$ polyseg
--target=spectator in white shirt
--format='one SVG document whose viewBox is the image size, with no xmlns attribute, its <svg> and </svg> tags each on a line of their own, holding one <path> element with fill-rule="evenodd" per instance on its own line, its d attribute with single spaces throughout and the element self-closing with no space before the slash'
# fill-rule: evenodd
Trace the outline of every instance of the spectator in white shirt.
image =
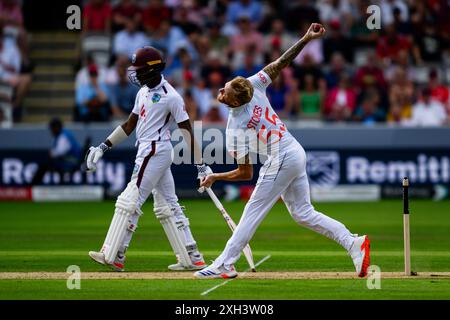
<svg viewBox="0 0 450 320">
<path fill-rule="evenodd" d="M 4 26 L 0 25 L 0 81 L 7 83 L 12 87 L 16 87 L 19 82 L 19 74 L 21 63 L 21 57 L 20 52 L 16 44 L 15 40 L 9 38 L 3 36 L 3 27 Z"/>
<path fill-rule="evenodd" d="M 24 60 L 20 47 L 16 38 L 5 35 L 5 28 L 0 17 L 0 83 L 4 83 L 12 89 L 13 94 L 11 97 L 8 93 L 6 99 L 12 106 L 11 114 L 14 121 L 20 121 L 22 114 L 22 103 L 26 93 L 32 80 L 31 73 L 29 66 Z M 2 97 L 0 98 L 3 100 L 6 98 Z M 10 114 L 9 110 L 6 114 Z"/>
<path fill-rule="evenodd" d="M 77 73 L 75 79 L 75 88 L 79 88 L 81 86 L 87 85 L 90 83 L 89 68 L 91 65 L 95 65 L 97 67 L 98 73 L 98 79 L 100 83 L 107 83 L 109 78 L 108 79 L 109 74 L 107 69 L 104 67 L 96 63 L 95 60 L 92 55 L 88 55 L 85 61 L 83 66 Z"/>
<path fill-rule="evenodd" d="M 445 109 L 443 105 L 438 101 L 431 98 L 431 92 L 429 88 L 425 88 L 422 92 L 422 99 L 413 106 L 412 117 L 410 124 L 416 126 L 439 126 L 445 124 L 447 117 Z"/>
<path fill-rule="evenodd" d="M 117 33 L 114 38 L 113 49 L 114 54 L 119 55 L 127 55 L 131 59 L 132 55 L 138 48 L 150 45 L 150 41 L 147 37 L 143 32 L 137 30 L 137 25 L 135 21 L 131 20 L 127 21 L 125 29 Z"/>
</svg>

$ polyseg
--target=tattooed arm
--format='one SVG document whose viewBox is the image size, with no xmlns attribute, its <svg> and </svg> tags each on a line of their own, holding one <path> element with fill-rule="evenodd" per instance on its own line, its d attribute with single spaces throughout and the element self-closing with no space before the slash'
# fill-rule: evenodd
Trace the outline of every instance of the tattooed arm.
<svg viewBox="0 0 450 320">
<path fill-rule="evenodd" d="M 273 62 L 268 65 L 263 69 L 269 76 L 273 81 L 277 78 L 281 70 L 289 65 L 301 51 L 305 47 L 308 42 L 314 39 L 319 38 L 325 33 L 325 28 L 321 25 L 316 23 L 312 23 L 305 35 L 286 51 L 283 55 Z M 313 30 L 319 28 L 317 32 Z"/>
</svg>

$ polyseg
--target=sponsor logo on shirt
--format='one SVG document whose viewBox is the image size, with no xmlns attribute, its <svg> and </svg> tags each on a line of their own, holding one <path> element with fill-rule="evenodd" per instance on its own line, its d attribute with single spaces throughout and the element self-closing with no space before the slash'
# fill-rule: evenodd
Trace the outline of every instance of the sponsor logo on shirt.
<svg viewBox="0 0 450 320">
<path fill-rule="evenodd" d="M 262 82 L 262 83 L 266 84 L 267 82 L 267 78 L 260 72 L 259 71 L 258 75 L 260 79 Z"/>
<path fill-rule="evenodd" d="M 158 103 L 160 101 L 161 97 L 161 95 L 157 93 L 154 93 L 152 97 L 152 102 L 154 103 Z"/>
</svg>

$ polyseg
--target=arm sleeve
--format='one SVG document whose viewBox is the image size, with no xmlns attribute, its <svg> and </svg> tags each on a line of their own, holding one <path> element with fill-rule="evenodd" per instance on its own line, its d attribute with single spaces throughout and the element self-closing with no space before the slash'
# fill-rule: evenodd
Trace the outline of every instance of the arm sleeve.
<svg viewBox="0 0 450 320">
<path fill-rule="evenodd" d="M 267 73 L 262 70 L 256 74 L 248 78 L 248 79 L 252 84 L 254 88 L 259 90 L 261 91 L 265 91 L 272 81 L 270 77 L 267 74 Z"/>
<path fill-rule="evenodd" d="M 189 116 L 187 112 L 186 113 L 185 104 L 183 99 L 179 94 L 175 95 L 171 102 L 169 106 L 170 110 L 170 112 L 174 118 L 177 124 L 184 121 L 189 120 Z"/>
</svg>

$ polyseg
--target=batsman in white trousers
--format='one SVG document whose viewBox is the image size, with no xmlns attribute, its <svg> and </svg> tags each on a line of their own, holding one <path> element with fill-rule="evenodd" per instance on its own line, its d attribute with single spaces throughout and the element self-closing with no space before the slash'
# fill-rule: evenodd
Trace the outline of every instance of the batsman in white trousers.
<svg viewBox="0 0 450 320">
<path fill-rule="evenodd" d="M 117 271 L 124 271 L 125 254 L 128 248 L 133 234 L 137 228 L 139 218 L 143 215 L 142 206 L 149 196 L 153 193 L 155 215 L 161 224 L 177 259 L 177 263 L 168 266 L 170 270 L 199 270 L 206 266 L 203 258 L 192 235 L 189 221 L 179 203 L 176 195 L 174 182 L 170 167 L 172 163 L 172 145 L 170 139 L 170 127 L 176 124 L 182 131 L 194 157 L 194 162 L 198 170 L 198 178 L 212 172 L 210 168 L 202 163 L 199 149 L 194 140 L 190 121 L 182 98 L 170 84 L 166 81 L 161 73 L 166 65 L 162 53 L 152 47 L 144 47 L 137 50 L 132 59 L 132 65 L 129 69 L 130 80 L 141 87 L 136 97 L 135 105 L 126 122 L 116 128 L 100 146 L 90 148 L 86 157 L 86 164 L 88 171 L 95 171 L 97 163 L 107 151 L 125 140 L 136 128 L 136 137 L 138 148 L 133 174 L 127 186 L 117 199 L 114 214 L 104 242 L 100 251 L 90 251 L 89 256 L 98 263 L 110 266 Z"/>
</svg>

